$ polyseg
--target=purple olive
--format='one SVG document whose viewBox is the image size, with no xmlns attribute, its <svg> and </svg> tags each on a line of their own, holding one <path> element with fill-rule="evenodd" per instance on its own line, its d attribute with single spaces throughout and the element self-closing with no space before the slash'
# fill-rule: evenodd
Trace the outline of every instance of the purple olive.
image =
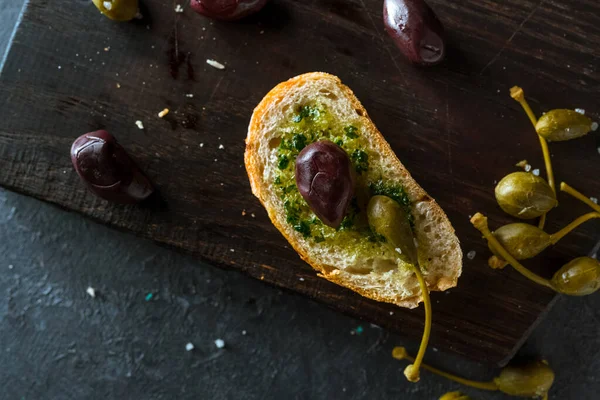
<svg viewBox="0 0 600 400">
<path fill-rule="evenodd" d="M 191 7 L 197 12 L 208 17 L 220 20 L 229 21 L 237 20 L 257 12 L 265 6 L 268 0 L 191 0 Z"/>
<path fill-rule="evenodd" d="M 71 160 L 76 171 L 82 180 L 92 192 L 104 199 L 115 202 L 129 204 L 136 203 L 145 199 L 153 193 L 154 189 L 151 183 L 112 135 L 102 129 L 81 136 L 74 141 L 71 148 Z"/>
<path fill-rule="evenodd" d="M 315 214 L 324 224 L 334 228 L 338 228 L 346 214 L 349 205 L 354 194 L 354 181 L 349 157 L 342 148 L 330 141 L 318 141 L 307 146 L 300 152 L 296 160 L 295 169 L 295 177 L 297 186 L 300 193 Z"/>
<path fill-rule="evenodd" d="M 423 65 L 433 65 L 438 63 L 444 58 L 445 52 L 444 30 L 441 23 L 431 8 L 422 0 L 384 0 L 384 9 L 383 16 L 385 28 L 403 54 L 413 63 Z"/>
</svg>

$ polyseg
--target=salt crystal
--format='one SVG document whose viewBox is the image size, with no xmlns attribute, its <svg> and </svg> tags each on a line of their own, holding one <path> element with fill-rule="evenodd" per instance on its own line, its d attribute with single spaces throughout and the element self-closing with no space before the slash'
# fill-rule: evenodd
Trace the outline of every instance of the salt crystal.
<svg viewBox="0 0 600 400">
<path fill-rule="evenodd" d="M 394 315 L 394 313 L 395 312 L 391 311 L 390 310 L 389 315 Z"/>
<path fill-rule="evenodd" d="M 9 269 L 13 269 L 14 266 L 12 264 L 8 266 Z"/>
<path fill-rule="evenodd" d="M 207 59 L 206 62 L 208 64 L 213 67 L 221 70 L 225 69 L 225 66 L 217 61 L 211 59 Z"/>
<path fill-rule="evenodd" d="M 476 251 L 472 250 L 467 253 L 467 257 L 469 260 L 473 260 L 474 259 L 476 255 Z"/>
<path fill-rule="evenodd" d="M 245 336 L 247 333 L 247 332 L 248 331 L 244 330 L 240 333 Z"/>
<path fill-rule="evenodd" d="M 540 175 L 540 171 L 539 169 L 535 169 L 532 171 L 533 175 L 538 176 Z"/>
<path fill-rule="evenodd" d="M 524 169 L 527 173 L 528 172 L 531 170 L 532 166 L 530 164 L 526 164 L 528 165 L 525 165 Z"/>
<path fill-rule="evenodd" d="M 576 108 L 574 111 L 583 115 L 585 114 L 585 110 L 580 108 Z"/>
<path fill-rule="evenodd" d="M 201 148 L 204 147 L 204 143 L 200 143 L 200 145 L 199 145 Z"/>
<path fill-rule="evenodd" d="M 58 66 L 59 71 L 62 67 L 60 66 Z"/>
<path fill-rule="evenodd" d="M 225 347 L 225 342 L 221 339 L 216 339 L 214 342 L 217 348 L 221 349 Z"/>
<path fill-rule="evenodd" d="M 182 13 L 184 10 L 182 6 L 178 4 L 177 4 L 175 8 L 175 12 L 180 13 Z"/>
<path fill-rule="evenodd" d="M 112 8 L 112 2 L 110 1 L 104 1 L 103 4 L 104 8 L 105 8 L 110 11 Z"/>
<path fill-rule="evenodd" d="M 220 149 L 224 149 L 224 145 L 220 144 L 218 148 Z"/>
<path fill-rule="evenodd" d="M 596 131 L 598 128 L 599 124 L 597 122 L 593 122 L 591 125 L 591 129 L 592 131 Z"/>
<path fill-rule="evenodd" d="M 593 203 L 598 204 L 598 199 L 594 197 L 590 197 L 590 199 Z"/>
<path fill-rule="evenodd" d="M 235 252 L 235 249 L 230 249 L 230 252 Z"/>
<path fill-rule="evenodd" d="M 299 279 L 300 281 L 304 281 L 304 278 L 300 277 Z"/>
<path fill-rule="evenodd" d="M 253 213 L 251 213 L 251 217 L 254 218 L 255 218 L 255 214 Z"/>
<path fill-rule="evenodd" d="M 194 95 L 190 93 L 185 95 L 187 96 L 185 97 L 192 98 L 194 97 Z"/>
<path fill-rule="evenodd" d="M 143 130 L 144 128 L 144 126 L 141 120 L 138 120 L 134 123 L 136 124 L 138 128 Z"/>
<path fill-rule="evenodd" d="M 190 351 L 194 349 L 196 347 L 190 342 L 188 343 L 187 343 L 185 347 L 186 351 Z"/>
<path fill-rule="evenodd" d="M 86 293 L 93 298 L 95 298 L 96 297 L 96 293 L 94 288 L 90 287 L 89 287 L 86 289 Z"/>
</svg>

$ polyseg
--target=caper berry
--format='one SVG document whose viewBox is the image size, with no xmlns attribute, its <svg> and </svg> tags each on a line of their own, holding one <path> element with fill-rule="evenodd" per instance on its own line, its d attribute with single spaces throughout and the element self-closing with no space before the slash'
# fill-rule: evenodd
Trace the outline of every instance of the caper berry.
<svg viewBox="0 0 600 400">
<path fill-rule="evenodd" d="M 544 179 L 527 172 L 514 172 L 504 177 L 498 184 L 495 189 L 495 197 L 500 207 L 507 213 L 515 217 L 523 219 L 530 219 L 538 217 L 546 213 L 557 205 L 556 195 L 552 189 Z"/>
<path fill-rule="evenodd" d="M 460 392 L 456 391 L 454 392 L 450 392 L 443 395 L 439 400 L 470 400 L 472 399 L 468 396 L 463 394 Z"/>
<path fill-rule="evenodd" d="M 539 118 L 535 126 L 537 133 L 549 141 L 564 141 L 574 139 L 585 135 L 592 130 L 592 120 L 586 116 L 570 109 L 556 109 L 548 112 Z"/>
<path fill-rule="evenodd" d="M 521 366 L 509 366 L 504 368 L 501 373 L 494 381 L 500 391 L 510 395 L 524 397 L 538 397 L 547 393 L 553 384 L 554 378 L 554 373 L 550 367 L 544 362 L 539 361 Z"/>
<path fill-rule="evenodd" d="M 539 254 L 552 243 L 552 237 L 541 229 L 533 225 L 522 223 L 513 223 L 502 226 L 492 233 L 500 243 L 512 256 L 518 260 L 529 259 Z M 498 255 L 491 246 L 489 246 L 491 251 Z"/>
<path fill-rule="evenodd" d="M 334 228 L 338 228 L 346 214 L 354 193 L 354 180 L 351 169 L 351 164 L 347 153 L 340 147 L 330 141 L 323 140 L 308 145 L 298 155 L 295 166 L 295 176 L 296 184 L 300 193 L 315 214 L 324 224 Z"/>
<path fill-rule="evenodd" d="M 589 257 L 579 257 L 566 264 L 555 273 L 551 281 L 556 290 L 562 293 L 576 296 L 580 296 L 592 294 L 600 288 L 600 261 Z"/>
<path fill-rule="evenodd" d="M 394 248 L 399 249 L 401 254 L 410 262 L 416 265 L 418 261 L 417 254 L 417 250 L 409 220 L 408 215 L 402 206 L 397 202 L 389 197 L 381 195 L 376 195 L 371 198 L 368 204 L 367 213 L 369 224 L 376 233 L 383 236 Z"/>
<path fill-rule="evenodd" d="M 109 18 L 116 21 L 128 21 L 136 17 L 139 11 L 138 0 L 93 0 L 94 5 L 100 10 L 100 12 Z"/>
</svg>

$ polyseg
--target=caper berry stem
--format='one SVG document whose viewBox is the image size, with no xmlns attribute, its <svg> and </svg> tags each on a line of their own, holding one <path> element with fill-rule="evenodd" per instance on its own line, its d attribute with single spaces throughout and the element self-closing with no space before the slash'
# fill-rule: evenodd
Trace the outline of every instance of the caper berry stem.
<svg viewBox="0 0 600 400">
<path fill-rule="evenodd" d="M 555 233 L 550 235 L 550 243 L 555 244 L 566 235 L 574 229 L 583 223 L 591 219 L 596 218 L 600 218 L 600 213 L 596 212 L 590 212 L 579 217 L 559 231 Z"/>
<path fill-rule="evenodd" d="M 554 192 L 556 193 L 555 181 L 547 141 L 536 132 L 541 146 L 544 159 L 548 183 Z M 515 86 L 510 89 L 510 94 L 513 99 L 520 103 L 533 125 L 535 130 L 537 119 L 526 99 L 522 87 Z M 539 224 L 540 229 L 543 229 L 545 222 L 545 213 L 541 218 Z"/>
<path fill-rule="evenodd" d="M 527 278 L 543 286 L 550 288 L 554 290 L 554 288 L 550 281 L 536 274 L 529 270 L 521 264 L 502 246 L 489 229 L 487 217 L 480 213 L 476 213 L 471 219 L 470 221 L 475 228 L 480 231 L 493 249 L 497 253 L 513 267 L 517 271 Z"/>
<path fill-rule="evenodd" d="M 421 367 L 433 373 L 451 380 L 461 384 L 479 389 L 485 390 L 494 391 L 498 390 L 497 384 L 493 381 L 485 382 L 469 380 L 444 371 L 438 369 L 423 363 Z M 393 349 L 392 356 L 396 359 L 401 360 L 405 359 L 412 362 L 415 362 L 415 359 L 409 355 L 404 347 L 396 347 Z"/>
<path fill-rule="evenodd" d="M 564 182 L 561 182 L 560 186 L 560 190 L 564 192 L 581 201 L 591 207 L 595 211 L 600 213 L 600 205 L 593 202 L 587 197 L 580 192 L 575 189 Z"/>
<path fill-rule="evenodd" d="M 410 360 L 414 363 L 405 368 L 404 373 L 407 379 L 411 382 L 418 382 L 420 377 L 419 368 L 421 367 L 428 343 L 430 335 L 432 323 L 432 315 L 431 302 L 428 288 L 418 265 L 413 265 L 413 268 L 421 289 L 425 311 L 425 324 L 420 346 L 415 360 Z"/>
</svg>

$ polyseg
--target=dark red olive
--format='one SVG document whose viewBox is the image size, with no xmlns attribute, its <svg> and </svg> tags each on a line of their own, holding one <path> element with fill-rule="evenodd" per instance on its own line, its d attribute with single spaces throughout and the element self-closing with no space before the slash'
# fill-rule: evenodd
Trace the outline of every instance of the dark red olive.
<svg viewBox="0 0 600 400">
<path fill-rule="evenodd" d="M 441 23 L 431 8 L 422 0 L 384 0 L 384 9 L 383 16 L 385 29 L 400 50 L 411 62 L 422 65 L 433 65 L 438 63 L 443 59 L 445 52 L 444 30 Z"/>
<path fill-rule="evenodd" d="M 307 146 L 300 152 L 296 160 L 295 169 L 295 177 L 297 186 L 300 193 L 315 214 L 324 224 L 334 228 L 338 228 L 346 214 L 349 205 L 354 194 L 354 181 L 349 157 L 342 148 L 330 141 L 318 141 Z"/>
<path fill-rule="evenodd" d="M 208 17 L 220 20 L 229 21 L 237 20 L 257 12 L 265 6 L 268 0 L 191 0 L 191 7 L 197 12 Z"/>
<path fill-rule="evenodd" d="M 102 129 L 81 136 L 74 141 L 71 148 L 71 160 L 76 171 L 80 177 L 93 193 L 104 199 L 115 202 L 130 204 L 144 200 L 154 192 L 152 184 L 112 135 Z"/>
</svg>

